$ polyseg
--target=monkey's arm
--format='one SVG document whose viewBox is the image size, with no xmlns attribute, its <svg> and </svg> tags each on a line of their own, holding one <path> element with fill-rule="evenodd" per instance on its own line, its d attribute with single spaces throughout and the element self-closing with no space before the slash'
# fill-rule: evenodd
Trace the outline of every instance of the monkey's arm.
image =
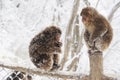
<svg viewBox="0 0 120 80">
<path fill-rule="evenodd" d="M 57 52 L 61 53 L 61 49 L 62 43 L 57 41 L 56 43 L 55 41 L 55 48 L 56 52 Z"/>
<path fill-rule="evenodd" d="M 103 19 L 97 19 L 95 23 L 94 21 L 94 25 L 95 29 L 94 31 L 90 36 L 90 41 L 94 41 L 95 42 L 98 38 L 102 38 L 107 32 L 108 31 L 108 27 L 107 27 L 109 23 L 108 24 L 107 20 L 103 20 L 105 19 L 101 20 Z"/>
<path fill-rule="evenodd" d="M 62 43 L 57 41 L 55 43 L 56 48 L 57 47 L 61 47 L 62 45 Z"/>
<path fill-rule="evenodd" d="M 84 38 L 87 43 L 89 40 L 90 35 L 88 31 L 86 30 L 85 29 Z"/>
<path fill-rule="evenodd" d="M 90 42 L 89 39 L 90 37 L 90 33 L 86 30 L 85 29 L 84 38 L 84 39 L 88 48 L 92 47 L 91 46 L 89 42 Z"/>
<path fill-rule="evenodd" d="M 100 38 L 101 38 L 107 33 L 108 29 L 105 29 L 101 30 L 95 30 L 97 31 L 93 33 L 90 37 L 90 41 L 96 42 L 95 41 Z"/>
</svg>

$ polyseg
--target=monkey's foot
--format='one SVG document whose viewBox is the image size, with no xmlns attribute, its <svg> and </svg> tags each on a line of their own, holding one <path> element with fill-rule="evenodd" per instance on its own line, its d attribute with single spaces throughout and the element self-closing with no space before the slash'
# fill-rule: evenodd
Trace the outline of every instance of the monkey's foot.
<svg viewBox="0 0 120 80">
<path fill-rule="evenodd" d="M 96 50 L 88 50 L 89 55 L 100 54 L 102 53 L 102 51 Z"/>
<path fill-rule="evenodd" d="M 60 67 L 61 66 L 57 64 L 53 64 L 53 66 L 51 70 L 52 71 L 58 70 Z"/>
</svg>

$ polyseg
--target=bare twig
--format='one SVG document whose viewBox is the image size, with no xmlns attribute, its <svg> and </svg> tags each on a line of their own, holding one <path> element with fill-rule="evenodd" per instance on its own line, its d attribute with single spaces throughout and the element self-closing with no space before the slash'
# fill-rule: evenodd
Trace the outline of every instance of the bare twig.
<svg viewBox="0 0 120 80">
<path fill-rule="evenodd" d="M 64 57 L 61 64 L 62 64 L 61 70 L 62 68 L 63 70 L 64 65 L 67 60 L 68 55 L 69 51 L 70 48 L 69 48 L 71 44 L 71 40 L 67 38 L 70 37 L 71 37 L 72 26 L 76 15 L 77 15 L 78 7 L 79 9 L 79 4 L 80 0 L 76 0 L 75 4 L 74 5 L 72 10 L 72 14 L 69 22 L 66 30 L 65 39 L 65 46 L 64 53 Z"/>
<path fill-rule="evenodd" d="M 71 54 L 72 56 L 73 57 L 80 54 L 77 53 L 80 53 L 81 47 L 82 49 L 82 45 L 81 40 L 82 42 L 81 37 L 83 35 L 80 35 L 79 28 L 79 24 L 80 23 L 76 24 L 74 28 L 73 39 L 73 49 Z M 69 70 L 73 69 L 71 68 L 76 68 L 72 70 L 76 71 L 77 67 L 77 63 L 79 62 L 80 57 L 76 57 L 69 66 L 68 69 Z"/>
<path fill-rule="evenodd" d="M 90 6 L 90 2 L 87 0 L 83 0 L 86 6 Z"/>
<path fill-rule="evenodd" d="M 55 72 L 51 72 L 43 71 L 32 69 L 21 67 L 16 66 L 18 67 L 14 66 L 12 66 L 0 64 L 0 67 L 6 68 L 14 70 L 23 72 L 27 73 L 34 74 L 42 76 L 47 76 L 59 78 L 68 79 L 80 79 L 81 75 L 78 74 L 78 75 L 74 73 L 73 74 L 69 74 L 69 72 L 67 73 L 62 74 L 64 73 L 62 72 L 58 72 L 60 71 Z"/>
<path fill-rule="evenodd" d="M 98 0 L 96 6 L 95 5 L 96 9 L 98 5 L 100 1 L 100 0 Z"/>
<path fill-rule="evenodd" d="M 77 55 L 79 56 L 74 57 L 70 65 L 68 65 L 68 69 L 67 70 L 69 71 L 73 69 L 73 71 L 76 71 L 78 66 L 77 65 L 77 64 L 79 60 L 81 55 Z"/>
<path fill-rule="evenodd" d="M 73 49 L 72 54 L 76 54 L 74 53 L 78 54 L 79 52 L 78 51 L 79 47 L 80 43 L 79 45 L 80 39 L 80 37 L 79 26 L 80 28 L 79 24 L 80 26 L 79 21 L 79 15 L 77 15 L 76 18 L 75 24 L 73 28 L 74 28 L 73 31 L 73 39 L 72 37 Z M 73 55 L 73 57 L 74 57 L 74 56 Z"/>
<path fill-rule="evenodd" d="M 79 27 L 80 29 L 79 19 L 79 15 L 77 15 L 76 18 L 75 23 L 73 29 L 73 34 L 72 38 L 73 36 L 72 41 L 72 48 L 71 57 L 74 58 L 70 65 L 69 65 L 67 70 L 70 71 L 71 70 L 76 71 L 78 67 L 77 63 L 79 63 L 79 60 L 81 55 L 79 54 L 83 45 L 82 41 L 83 37 L 83 33 L 81 32 L 80 34 Z M 80 56 L 75 58 L 74 59 L 75 56 Z M 81 29 L 81 31 L 82 31 L 82 30 Z"/>
<path fill-rule="evenodd" d="M 114 15 L 114 14 L 120 6 L 120 2 L 118 2 L 112 9 L 108 17 L 109 22 L 111 22 Z"/>
</svg>

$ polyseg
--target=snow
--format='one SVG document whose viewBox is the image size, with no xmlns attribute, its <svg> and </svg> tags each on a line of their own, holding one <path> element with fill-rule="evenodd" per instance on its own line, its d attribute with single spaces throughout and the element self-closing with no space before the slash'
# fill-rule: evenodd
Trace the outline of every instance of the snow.
<svg viewBox="0 0 120 80">
<path fill-rule="evenodd" d="M 30 40 L 38 33 L 45 29 L 48 26 L 52 25 L 56 25 L 60 27 L 63 32 L 62 37 L 62 41 L 64 41 L 64 38 L 66 27 L 68 23 L 70 17 L 73 4 L 74 1 L 72 0 L 25 0 L 0 0 L 0 63 L 8 64 L 13 65 L 21 66 L 26 67 L 35 68 L 35 67 L 31 62 L 29 57 L 28 48 Z M 120 78 L 120 33 L 119 35 L 120 29 L 119 25 L 120 23 L 120 9 L 118 9 L 115 14 L 111 23 L 114 33 L 114 37 L 112 43 L 109 48 L 104 54 L 104 73 L 108 75 L 111 75 L 115 77 Z M 82 47 L 81 54 L 79 64 L 79 68 L 77 71 L 80 73 L 85 74 L 89 74 L 89 61 L 87 51 L 87 49 L 85 45 Z M 120 1 L 120 0 L 107 0 L 109 1 L 100 0 L 100 1 L 96 9 L 107 18 L 112 8 L 116 3 Z M 84 0 L 80 0 L 80 5 L 78 13 L 80 13 L 81 9 L 86 6 L 85 5 L 83 1 Z M 95 7 L 97 2 L 97 0 L 89 0 L 89 3 L 90 1 L 92 7 Z M 44 77 L 40 77 L 38 78 L 42 78 L 38 80 L 50 80 L 50 78 Z M 0 74 L 1 74 L 1 72 L 3 77 L 6 75 L 5 72 L 1 71 L 0 70 Z M 38 75 L 33 78 L 35 79 L 33 80 L 37 80 Z M 0 80 L 3 79 L 0 75 Z M 70 37 L 71 36 L 68 36 L 68 40 Z M 79 24 L 82 26 L 83 26 L 81 23 Z M 58 16 L 60 16 L 60 20 L 59 18 Z M 62 50 L 64 47 L 63 45 Z M 63 57 L 63 55 L 60 56 Z M 68 61 L 68 63 L 67 66 L 69 63 Z M 62 71 L 65 72 L 67 71 Z"/>
</svg>

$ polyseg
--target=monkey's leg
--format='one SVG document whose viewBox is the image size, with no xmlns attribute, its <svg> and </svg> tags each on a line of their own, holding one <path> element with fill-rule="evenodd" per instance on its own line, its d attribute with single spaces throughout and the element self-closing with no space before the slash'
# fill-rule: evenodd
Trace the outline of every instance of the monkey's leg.
<svg viewBox="0 0 120 80">
<path fill-rule="evenodd" d="M 96 43 L 93 41 L 90 45 L 90 42 L 88 42 L 88 46 L 89 44 L 88 49 L 88 53 L 91 54 L 95 53 L 97 50 L 98 52 L 98 50 L 95 45 Z"/>
<path fill-rule="evenodd" d="M 57 64 L 58 66 L 59 62 L 59 56 L 60 58 L 59 54 L 54 54 L 53 56 L 54 64 Z"/>
<path fill-rule="evenodd" d="M 53 55 L 51 54 L 41 54 L 36 57 L 32 58 L 32 61 L 38 69 L 39 67 L 40 69 L 49 71 L 52 67 L 53 63 Z"/>
<path fill-rule="evenodd" d="M 50 71 L 52 69 L 53 63 L 53 55 L 47 55 L 47 58 L 44 58 L 42 63 L 41 68 L 43 68 L 45 70 Z"/>
<path fill-rule="evenodd" d="M 104 42 L 102 38 L 98 38 L 95 42 L 95 45 L 94 45 L 96 49 L 94 50 L 102 52 L 104 48 L 105 43 L 104 45 L 103 41 Z"/>
<path fill-rule="evenodd" d="M 88 53 L 91 49 L 92 45 L 90 43 L 90 38 L 89 40 L 90 36 L 90 33 L 86 30 L 85 29 L 84 38 L 84 39 L 88 48 Z"/>
<path fill-rule="evenodd" d="M 89 51 L 92 51 L 89 53 L 93 53 L 102 52 L 104 48 L 103 40 L 100 36 L 100 38 L 97 38 L 92 44 Z"/>
<path fill-rule="evenodd" d="M 53 66 L 51 70 L 55 70 L 59 68 L 60 67 L 59 62 L 59 58 L 60 58 L 59 54 L 53 54 L 53 62 L 54 60 Z"/>
</svg>

